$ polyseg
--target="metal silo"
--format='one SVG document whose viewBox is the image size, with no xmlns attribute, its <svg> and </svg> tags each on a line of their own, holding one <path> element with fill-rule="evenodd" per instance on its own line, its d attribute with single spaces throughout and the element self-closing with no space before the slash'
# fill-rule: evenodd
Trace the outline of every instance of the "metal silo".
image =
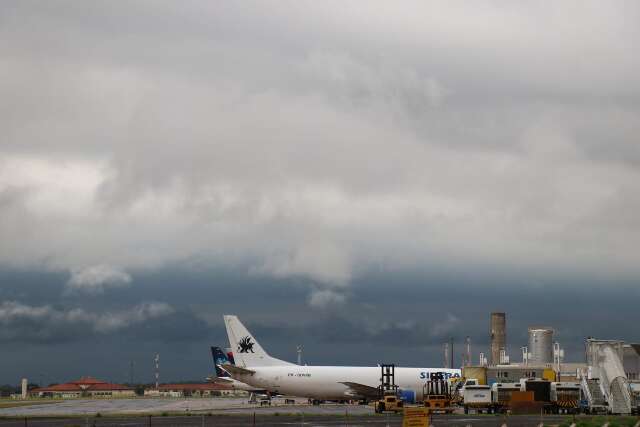
<svg viewBox="0 0 640 427">
<path fill-rule="evenodd" d="M 490 359 L 489 363 L 492 365 L 496 365 L 500 363 L 500 354 L 501 350 L 506 350 L 506 314 L 502 312 L 491 313 L 490 322 L 490 338 L 491 344 L 490 355 Z"/>
<path fill-rule="evenodd" d="M 549 327 L 529 327 L 528 332 L 528 348 L 532 358 L 529 359 L 529 363 L 534 364 L 549 364 L 553 363 L 553 329 Z"/>
</svg>

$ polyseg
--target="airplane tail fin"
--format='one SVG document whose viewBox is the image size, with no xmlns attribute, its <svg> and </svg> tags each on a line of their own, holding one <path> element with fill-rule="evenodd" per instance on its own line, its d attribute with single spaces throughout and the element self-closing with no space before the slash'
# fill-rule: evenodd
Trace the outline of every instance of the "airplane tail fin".
<svg viewBox="0 0 640 427">
<path fill-rule="evenodd" d="M 224 319 L 229 341 L 237 366 L 242 367 L 265 366 L 272 366 L 291 365 L 291 363 L 274 358 L 268 354 L 240 321 L 237 316 L 231 315 L 225 315 Z"/>
<path fill-rule="evenodd" d="M 225 351 L 226 351 L 226 355 L 228 359 L 232 365 L 235 365 L 235 362 L 232 350 L 230 349 L 232 348 L 226 348 Z"/>
<path fill-rule="evenodd" d="M 229 374 L 221 368 L 222 365 L 233 364 L 233 363 L 229 358 L 222 350 L 220 347 L 216 347 L 212 346 L 211 351 L 215 369 L 216 375 L 219 378 L 225 378 L 229 377 Z"/>
</svg>

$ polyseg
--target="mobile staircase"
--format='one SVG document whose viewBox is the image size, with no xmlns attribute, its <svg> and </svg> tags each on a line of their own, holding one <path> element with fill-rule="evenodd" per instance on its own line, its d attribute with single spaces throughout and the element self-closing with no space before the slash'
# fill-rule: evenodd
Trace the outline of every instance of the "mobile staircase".
<svg viewBox="0 0 640 427">
<path fill-rule="evenodd" d="M 608 412 L 615 414 L 630 414 L 632 410 L 632 396 L 631 389 L 622 364 L 623 350 L 623 341 L 618 341 L 587 339 L 587 364 L 590 372 L 586 387 L 582 386 L 588 400 L 596 405 L 593 409 L 595 410 L 600 402 L 600 397 L 597 390 L 599 388 L 608 407 Z M 599 387 L 592 386 L 594 379 L 599 380 Z"/>
<path fill-rule="evenodd" d="M 599 379 L 588 379 L 586 375 L 583 375 L 581 379 L 581 387 L 586 401 L 588 413 L 608 413 L 608 405 L 603 393 Z"/>
</svg>

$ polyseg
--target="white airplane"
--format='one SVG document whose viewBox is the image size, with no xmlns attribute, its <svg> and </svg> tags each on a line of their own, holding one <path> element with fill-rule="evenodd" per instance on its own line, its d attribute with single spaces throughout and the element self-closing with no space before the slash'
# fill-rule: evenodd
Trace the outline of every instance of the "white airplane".
<svg viewBox="0 0 640 427">
<path fill-rule="evenodd" d="M 271 357 L 248 331 L 236 316 L 225 314 L 224 319 L 231 348 L 234 349 L 235 365 L 223 364 L 222 368 L 237 380 L 255 387 L 267 389 L 275 393 L 309 398 L 316 400 L 338 400 L 353 399 L 368 400 L 377 398 L 381 381 L 381 367 L 311 366 L 301 366 Z M 396 367 L 395 372 L 395 384 L 399 386 L 400 393 L 404 399 L 410 402 L 423 399 L 425 384 L 431 380 L 444 380 L 460 377 L 461 373 L 460 369 L 428 368 L 406 368 Z"/>
</svg>

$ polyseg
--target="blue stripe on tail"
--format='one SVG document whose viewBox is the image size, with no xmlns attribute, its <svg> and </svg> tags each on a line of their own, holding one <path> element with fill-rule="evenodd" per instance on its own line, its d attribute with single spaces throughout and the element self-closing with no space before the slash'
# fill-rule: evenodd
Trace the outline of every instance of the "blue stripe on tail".
<svg viewBox="0 0 640 427">
<path fill-rule="evenodd" d="M 220 347 L 216 347 L 212 346 L 211 351 L 217 377 L 225 378 L 231 376 L 226 372 L 220 368 L 221 365 L 226 364 L 232 364 L 227 356 Z"/>
</svg>

